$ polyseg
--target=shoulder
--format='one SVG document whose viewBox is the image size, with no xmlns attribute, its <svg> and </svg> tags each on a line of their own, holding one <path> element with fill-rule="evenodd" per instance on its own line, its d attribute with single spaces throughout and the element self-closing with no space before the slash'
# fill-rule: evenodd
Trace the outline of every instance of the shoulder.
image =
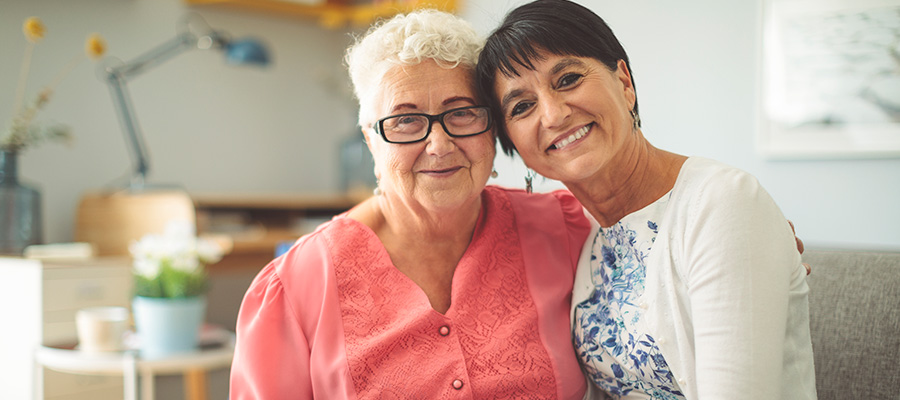
<svg viewBox="0 0 900 400">
<path fill-rule="evenodd" d="M 339 216 L 322 224 L 312 232 L 299 238 L 296 242 L 285 254 L 273 261 L 278 274 L 285 280 L 301 280 L 306 281 L 313 277 L 325 278 L 335 261 L 353 254 L 354 249 L 358 249 L 366 239 L 366 233 L 368 229 L 364 224 L 344 216 Z"/>
<path fill-rule="evenodd" d="M 341 250 L 353 246 L 352 242 L 361 236 L 361 224 L 346 217 L 339 216 L 322 224 L 312 232 L 301 237 L 293 244 L 287 252 L 271 261 L 258 275 L 251 286 L 250 291 L 265 289 L 283 291 L 286 296 L 315 293 L 326 282 L 332 279 L 335 258 L 346 251 Z"/>
<path fill-rule="evenodd" d="M 574 248 L 580 248 L 590 230 L 590 224 L 581 205 L 569 191 L 559 190 L 548 193 L 531 193 L 518 189 L 511 189 L 494 186 L 487 186 L 484 191 L 489 201 L 503 201 L 508 203 L 517 227 L 521 235 L 532 237 L 552 237 L 567 242 Z"/>
<path fill-rule="evenodd" d="M 567 219 L 581 220 L 585 218 L 583 209 L 577 199 L 568 190 L 558 190 L 547 193 L 528 193 L 524 190 L 520 189 L 513 189 L 490 185 L 485 188 L 485 193 L 488 201 L 508 201 L 517 212 L 517 216 L 523 212 L 538 213 L 542 211 L 559 211 L 563 213 Z"/>
<path fill-rule="evenodd" d="M 673 190 L 671 200 L 675 206 L 670 208 L 670 216 L 685 224 L 678 227 L 692 233 L 685 236 L 691 240 L 706 237 L 714 242 L 724 240 L 723 232 L 729 232 L 731 236 L 744 238 L 748 235 L 755 235 L 773 231 L 781 235 L 783 231 L 790 232 L 784 216 L 774 200 L 754 176 L 743 170 L 715 161 L 702 158 L 692 157 L 685 164 Z M 785 241 L 792 245 L 794 241 Z"/>
<path fill-rule="evenodd" d="M 721 206 L 730 205 L 733 211 L 739 211 L 740 207 L 763 203 L 775 205 L 756 177 L 747 172 L 735 167 L 714 160 L 698 157 L 691 157 L 684 164 L 672 192 L 672 201 L 678 205 L 696 210 L 710 207 L 721 208 Z"/>
<path fill-rule="evenodd" d="M 757 179 L 747 172 L 721 162 L 700 157 L 691 157 L 684 164 L 675 187 L 676 191 L 684 193 L 694 193 L 706 195 L 716 195 L 758 189 L 760 185 Z"/>
</svg>

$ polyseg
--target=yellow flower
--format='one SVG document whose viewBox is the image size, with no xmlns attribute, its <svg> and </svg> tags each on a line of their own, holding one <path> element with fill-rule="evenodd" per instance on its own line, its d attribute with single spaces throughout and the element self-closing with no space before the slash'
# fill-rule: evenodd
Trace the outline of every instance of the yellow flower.
<svg viewBox="0 0 900 400">
<path fill-rule="evenodd" d="M 89 36 L 86 42 L 85 49 L 86 53 L 90 58 L 94 59 L 98 59 L 105 53 L 106 49 L 106 44 L 103 38 L 99 34 L 95 33 Z"/>
<path fill-rule="evenodd" d="M 46 31 L 46 29 L 44 25 L 40 19 L 36 17 L 30 17 L 25 20 L 23 26 L 23 30 L 26 37 L 28 41 L 32 43 L 36 43 L 42 39 Z"/>
<path fill-rule="evenodd" d="M 15 104 L 13 116 L 6 130 L 0 129 L 0 151 L 20 151 L 28 147 L 33 146 L 45 140 L 68 140 L 71 136 L 67 127 L 61 125 L 49 126 L 40 126 L 36 121 L 36 115 L 49 101 L 54 88 L 85 58 L 85 54 L 77 54 L 71 61 L 67 63 L 51 83 L 39 91 L 32 102 L 25 104 L 25 89 L 28 76 L 32 53 L 36 43 L 44 37 L 46 29 L 41 20 L 36 17 L 30 17 L 23 23 L 23 31 L 28 42 L 26 46 L 15 96 Z M 86 55 L 92 59 L 98 59 L 106 52 L 106 44 L 99 34 L 95 33 L 89 36 L 85 44 L 85 51 Z"/>
</svg>

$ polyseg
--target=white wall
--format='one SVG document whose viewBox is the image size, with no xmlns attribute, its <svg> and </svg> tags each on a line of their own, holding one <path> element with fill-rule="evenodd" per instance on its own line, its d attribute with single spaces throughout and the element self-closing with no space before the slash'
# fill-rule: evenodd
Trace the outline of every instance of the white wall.
<svg viewBox="0 0 900 400">
<path fill-rule="evenodd" d="M 194 192 L 318 192 L 338 189 L 337 143 L 354 133 L 356 107 L 345 90 L 346 81 L 339 57 L 350 39 L 345 31 L 327 31 L 309 20 L 209 7 L 187 7 L 179 0 L 0 0 L 0 49 L 5 56 L 0 71 L 0 123 L 8 122 L 24 43 L 20 33 L 20 22 L 29 15 L 41 16 L 48 27 L 48 36 L 36 49 L 30 83 L 31 92 L 48 81 L 81 48 L 84 37 L 95 30 L 107 37 L 111 54 L 127 60 L 174 36 L 175 20 L 188 8 L 199 12 L 214 26 L 238 36 L 250 34 L 267 40 L 274 52 L 274 65 L 263 71 L 239 69 L 224 65 L 216 54 L 197 51 L 178 57 L 134 80 L 129 87 L 151 154 L 151 182 L 177 183 Z M 684 154 L 710 157 L 735 165 L 756 175 L 776 199 L 808 245 L 900 249 L 900 159 L 837 161 L 767 161 L 754 148 L 758 89 L 759 0 L 612 1 L 586 0 L 580 2 L 601 14 L 614 29 L 631 57 L 646 135 L 656 146 Z M 43 188 L 48 241 L 71 241 L 75 209 L 80 193 L 118 181 L 131 165 L 106 86 L 95 78 L 92 64 L 84 62 L 61 85 L 41 120 L 64 122 L 72 127 L 78 140 L 72 148 L 46 144 L 21 156 L 23 177 Z M 464 0 L 461 13 L 483 33 L 488 33 L 511 7 L 523 1 Z M 501 155 L 497 161 L 500 184 L 522 187 L 523 167 Z M 538 186 L 544 190 L 561 186 L 549 181 Z"/>
</svg>

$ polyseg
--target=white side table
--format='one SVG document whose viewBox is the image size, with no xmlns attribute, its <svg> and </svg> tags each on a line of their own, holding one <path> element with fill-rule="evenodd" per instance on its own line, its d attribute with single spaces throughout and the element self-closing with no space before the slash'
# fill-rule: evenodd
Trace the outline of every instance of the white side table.
<svg viewBox="0 0 900 400">
<path fill-rule="evenodd" d="M 73 344 L 61 345 L 41 345 L 35 352 L 35 367 L 37 375 L 42 367 L 73 374 L 122 376 L 124 383 L 124 400 L 154 400 L 154 376 L 159 375 L 168 375 L 183 374 L 185 379 L 185 397 L 189 400 L 207 400 L 206 371 L 216 369 L 230 367 L 234 352 L 234 334 L 222 328 L 205 328 L 207 331 L 197 351 L 153 359 L 141 359 L 137 350 L 128 350 L 121 352 L 99 353 L 89 353 L 77 350 Z M 137 381 L 140 377 L 140 396 L 138 397 Z"/>
</svg>

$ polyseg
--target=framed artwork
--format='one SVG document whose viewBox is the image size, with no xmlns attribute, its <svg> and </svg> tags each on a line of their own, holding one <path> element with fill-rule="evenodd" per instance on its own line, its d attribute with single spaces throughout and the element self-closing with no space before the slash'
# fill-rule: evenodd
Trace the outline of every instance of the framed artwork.
<svg viewBox="0 0 900 400">
<path fill-rule="evenodd" d="M 762 0 L 763 33 L 761 43 L 762 86 L 760 112 L 759 147 L 765 156 L 772 158 L 792 159 L 865 158 L 900 158 L 900 0 Z"/>
</svg>

